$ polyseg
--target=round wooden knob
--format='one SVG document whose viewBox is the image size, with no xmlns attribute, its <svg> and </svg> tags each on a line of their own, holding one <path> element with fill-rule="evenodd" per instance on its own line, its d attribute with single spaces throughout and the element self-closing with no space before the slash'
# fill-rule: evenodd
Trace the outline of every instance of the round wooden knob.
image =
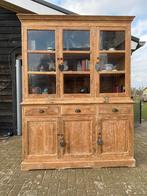
<svg viewBox="0 0 147 196">
<path fill-rule="evenodd" d="M 44 113 L 45 112 L 42 108 L 41 110 L 40 108 L 39 113 Z"/>
<path fill-rule="evenodd" d="M 116 108 L 112 108 L 112 112 L 117 112 L 120 111 Z"/>
<path fill-rule="evenodd" d="M 81 110 L 77 108 L 78 109 L 75 109 L 76 114 L 77 113 L 80 113 L 81 111 Z"/>
</svg>

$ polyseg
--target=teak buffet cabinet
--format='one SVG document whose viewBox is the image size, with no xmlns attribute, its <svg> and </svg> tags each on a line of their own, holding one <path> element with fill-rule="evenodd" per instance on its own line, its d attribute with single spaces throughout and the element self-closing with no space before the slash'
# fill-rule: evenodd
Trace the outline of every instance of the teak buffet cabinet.
<svg viewBox="0 0 147 196">
<path fill-rule="evenodd" d="M 130 83 L 131 29 L 131 22 L 134 17 L 128 16 L 63 16 L 24 15 L 20 14 L 18 16 L 22 24 L 23 89 L 23 100 L 22 104 L 23 114 L 23 132 L 22 136 L 23 160 L 21 166 L 22 170 L 60 168 L 99 167 L 113 167 L 122 166 L 135 167 L 135 162 L 133 148 L 133 134 L 134 130 L 133 117 L 133 101 L 131 100 Z"/>
</svg>

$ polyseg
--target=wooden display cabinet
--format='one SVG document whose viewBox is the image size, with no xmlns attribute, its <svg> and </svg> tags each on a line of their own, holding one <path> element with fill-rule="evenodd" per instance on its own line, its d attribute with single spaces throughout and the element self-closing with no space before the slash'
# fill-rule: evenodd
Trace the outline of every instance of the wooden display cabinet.
<svg viewBox="0 0 147 196">
<path fill-rule="evenodd" d="M 38 169 L 61 168 L 98 167 L 107 167 L 126 166 L 131 167 L 135 166 L 135 161 L 133 157 L 133 102 L 130 97 L 130 59 L 131 51 L 130 47 L 131 39 L 131 32 L 130 27 L 133 17 L 123 16 L 50 16 L 27 15 L 18 15 L 22 24 L 23 67 L 23 100 L 22 104 L 23 112 L 23 134 L 22 138 L 23 150 L 23 160 L 21 165 L 23 170 Z"/>
</svg>

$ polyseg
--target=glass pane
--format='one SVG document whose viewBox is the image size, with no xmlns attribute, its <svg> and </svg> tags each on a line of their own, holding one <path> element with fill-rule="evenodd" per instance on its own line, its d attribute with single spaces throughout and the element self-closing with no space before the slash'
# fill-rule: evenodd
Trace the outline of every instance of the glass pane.
<svg viewBox="0 0 147 196">
<path fill-rule="evenodd" d="M 100 54 L 100 59 L 99 68 L 98 70 L 114 71 L 123 70 L 125 69 L 125 54 Z"/>
<path fill-rule="evenodd" d="M 51 30 L 52 31 L 40 30 L 29 30 L 28 33 L 28 49 L 31 50 L 55 50 L 55 31 Z"/>
<path fill-rule="evenodd" d="M 125 32 L 123 31 L 101 31 L 100 34 L 100 50 L 113 50 L 111 51 L 118 50 L 125 50 Z"/>
<path fill-rule="evenodd" d="M 90 55 L 88 54 L 64 54 L 64 71 L 89 71 L 90 69 Z"/>
<path fill-rule="evenodd" d="M 32 94 L 56 94 L 56 78 L 55 76 L 43 75 L 30 75 L 29 78 L 29 93 Z"/>
<path fill-rule="evenodd" d="M 63 49 L 66 50 L 76 50 L 85 51 L 90 50 L 90 31 L 78 30 L 65 30 L 63 33 Z"/>
<path fill-rule="evenodd" d="M 85 75 L 87 74 L 81 75 L 74 75 L 66 74 L 68 75 L 64 75 L 64 93 L 67 94 L 75 94 L 73 93 L 77 94 L 90 93 L 90 75 Z"/>
<path fill-rule="evenodd" d="M 55 63 L 55 54 L 28 54 L 28 59 L 29 71 L 40 71 L 42 72 L 45 71 L 43 72 L 48 71 L 54 71 L 56 70 Z"/>
<path fill-rule="evenodd" d="M 123 74 L 103 74 L 105 75 L 100 75 L 100 93 L 120 93 L 125 92 L 125 75 Z"/>
</svg>

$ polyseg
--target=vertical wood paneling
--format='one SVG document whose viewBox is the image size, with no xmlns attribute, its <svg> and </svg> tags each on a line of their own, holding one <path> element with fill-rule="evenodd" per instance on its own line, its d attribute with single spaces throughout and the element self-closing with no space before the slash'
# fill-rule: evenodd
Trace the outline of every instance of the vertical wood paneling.
<svg viewBox="0 0 147 196">
<path fill-rule="evenodd" d="M 0 121 L 0 136 L 4 131 L 6 135 L 11 129 L 16 135 L 16 99 L 15 94 L 16 96 L 15 81 L 15 57 L 18 53 L 19 55 L 18 48 L 16 47 L 20 47 L 21 43 L 21 39 L 20 22 L 17 17 L 15 13 L 7 10 L 1 7 L 0 8 L 0 76 L 1 80 L 3 77 L 3 81 L 0 81 L 0 89 L 4 89 L 0 91 L 0 104 L 3 104 L 3 108 L 4 106 L 6 111 L 7 109 L 7 113 L 6 113 L 2 110 L 0 110 L 0 115 L 2 118 Z M 7 123 L 4 123 L 3 120 L 4 119 L 6 119 L 6 115 L 8 115 L 9 113 L 9 120 L 7 120 Z M 10 108 L 8 102 L 10 103 L 11 101 L 12 105 Z"/>
</svg>

